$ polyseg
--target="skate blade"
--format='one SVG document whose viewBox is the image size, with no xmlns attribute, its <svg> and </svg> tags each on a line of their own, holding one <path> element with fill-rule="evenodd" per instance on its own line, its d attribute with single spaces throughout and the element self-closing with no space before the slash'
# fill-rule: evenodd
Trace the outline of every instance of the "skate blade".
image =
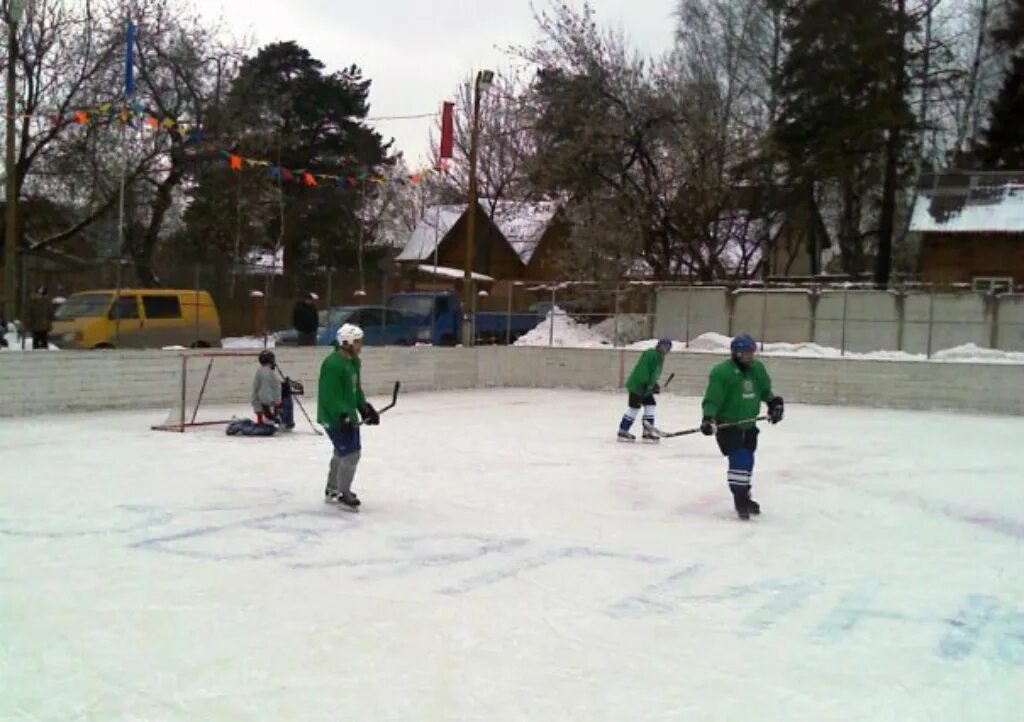
<svg viewBox="0 0 1024 722">
<path fill-rule="evenodd" d="M 635 443 L 636 441 L 635 439 L 631 439 L 619 437 L 616 437 L 616 440 L 620 443 Z"/>
</svg>

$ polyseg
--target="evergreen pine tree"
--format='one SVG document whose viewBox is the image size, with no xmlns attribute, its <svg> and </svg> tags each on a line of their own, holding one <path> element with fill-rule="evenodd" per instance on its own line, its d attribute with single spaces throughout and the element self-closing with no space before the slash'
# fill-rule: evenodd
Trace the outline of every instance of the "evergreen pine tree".
<svg viewBox="0 0 1024 722">
<path fill-rule="evenodd" d="M 987 169 L 1024 169 L 1024 125 L 1021 121 L 1024 116 L 1024 0 L 1011 0 L 1010 13 L 1006 25 L 993 32 L 993 37 L 998 44 L 1012 53 L 1010 66 L 1007 70 L 999 93 L 991 105 L 989 121 L 974 149 L 974 153 L 979 165 Z"/>
<path fill-rule="evenodd" d="M 793 184 L 809 188 L 828 182 L 838 188 L 841 204 L 838 236 L 844 271 L 855 273 L 867 270 L 862 217 L 873 192 L 879 189 L 887 139 L 894 128 L 909 129 L 914 121 L 896 74 L 908 72 L 898 61 L 907 24 L 886 0 L 810 0 L 793 6 L 785 37 L 789 50 L 777 83 L 780 107 L 773 138 Z"/>
</svg>

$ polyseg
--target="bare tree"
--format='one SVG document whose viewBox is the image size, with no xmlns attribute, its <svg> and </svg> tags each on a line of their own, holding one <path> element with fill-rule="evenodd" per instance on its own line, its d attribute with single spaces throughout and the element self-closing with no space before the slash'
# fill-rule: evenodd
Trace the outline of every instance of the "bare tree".
<svg viewBox="0 0 1024 722">
<path fill-rule="evenodd" d="M 199 127 L 238 51 L 219 26 L 206 24 L 184 0 L 81 1 L 39 0 L 29 5 L 19 60 L 24 121 L 19 135 L 17 172 L 19 189 L 30 195 L 46 196 L 72 211 L 75 220 L 66 228 L 33 242 L 32 251 L 66 242 L 96 222 L 106 221 L 111 237 L 117 237 L 116 226 L 111 230 L 123 172 L 126 190 L 125 248 L 101 248 L 101 253 L 132 258 L 139 280 L 150 285 L 158 282 L 151 260 L 173 209 L 180 209 L 180 185 L 193 168 L 201 147 L 187 142 L 194 138 L 182 132 L 182 126 Z M 131 99 L 123 97 L 126 42 L 126 18 L 131 18 L 138 27 L 134 56 L 138 91 Z"/>
<path fill-rule="evenodd" d="M 525 96 L 528 88 L 522 70 L 514 68 L 495 73 L 494 82 L 481 99 L 479 136 L 478 177 L 479 198 L 492 217 L 496 206 L 503 199 L 527 200 L 531 194 L 527 178 L 527 164 L 533 153 L 532 116 Z M 468 194 L 474 76 L 469 76 L 457 88 L 454 103 L 454 157 L 447 167 L 442 183 L 443 196 L 454 202 L 464 202 Z M 435 167 L 440 167 L 438 126 L 431 133 L 432 154 Z"/>
<path fill-rule="evenodd" d="M 81 126 L 82 115 L 75 115 L 85 109 L 93 110 L 111 99 L 110 72 L 118 57 L 119 45 L 116 34 L 105 21 L 104 12 L 87 1 L 38 0 L 26 6 L 16 58 L 18 107 L 15 185 L 18 195 L 47 195 L 67 177 L 74 188 L 78 214 L 71 226 L 44 240 L 49 243 L 67 239 L 108 211 L 113 202 L 96 173 L 96 167 L 61 167 L 59 162 L 47 166 L 61 155 L 61 146 L 68 142 L 86 148 L 108 129 L 111 118 L 90 116 L 87 127 Z M 4 35 L 5 55 L 10 58 Z"/>
</svg>

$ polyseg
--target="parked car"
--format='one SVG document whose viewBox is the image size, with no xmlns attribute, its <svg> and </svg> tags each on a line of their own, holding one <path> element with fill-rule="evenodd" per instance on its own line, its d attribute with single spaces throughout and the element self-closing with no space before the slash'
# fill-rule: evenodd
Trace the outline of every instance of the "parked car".
<svg viewBox="0 0 1024 722">
<path fill-rule="evenodd" d="M 398 311 L 381 306 L 337 306 L 320 311 L 320 326 L 317 337 L 317 345 L 332 345 L 335 341 L 338 329 L 345 323 L 351 323 L 359 326 L 364 331 L 364 345 L 372 346 L 379 345 L 410 345 L 413 337 L 411 327 L 406 316 Z"/>
<path fill-rule="evenodd" d="M 389 308 L 399 311 L 407 318 L 410 328 L 410 337 L 415 342 L 437 345 L 453 346 L 462 342 L 463 311 L 459 295 L 453 292 L 407 292 L 392 295 L 388 300 Z M 475 317 L 476 343 L 504 343 L 507 338 L 512 341 L 536 327 L 543 318 L 534 313 L 478 312 Z"/>
<path fill-rule="evenodd" d="M 161 348 L 166 346 L 209 347 L 220 345 L 221 331 L 218 311 L 210 294 L 205 291 L 166 289 L 125 288 L 119 290 L 95 290 L 72 294 L 56 312 L 50 337 L 51 342 L 63 349 L 130 348 Z"/>
</svg>

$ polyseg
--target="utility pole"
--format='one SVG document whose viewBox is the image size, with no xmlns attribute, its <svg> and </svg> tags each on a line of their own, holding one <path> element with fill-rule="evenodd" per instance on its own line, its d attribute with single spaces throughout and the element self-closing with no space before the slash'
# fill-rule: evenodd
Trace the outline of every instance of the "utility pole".
<svg viewBox="0 0 1024 722">
<path fill-rule="evenodd" d="M 469 195 L 467 208 L 466 243 L 464 261 L 462 346 L 467 347 L 475 345 L 474 332 L 474 312 L 476 300 L 473 291 L 473 279 L 472 274 L 475 239 L 475 216 L 478 192 L 477 169 L 479 134 L 480 107 L 481 95 L 488 90 L 493 81 L 494 73 L 489 70 L 482 70 L 477 73 L 474 85 L 471 129 Z"/>
<path fill-rule="evenodd" d="M 23 7 L 23 0 L 9 0 L 7 17 L 8 51 L 6 74 L 5 137 L 5 171 L 6 175 L 5 194 L 5 242 L 4 317 L 13 321 L 17 316 L 17 306 L 18 290 L 17 285 L 18 209 L 15 145 L 16 82 L 17 40 L 17 26 Z"/>
</svg>

